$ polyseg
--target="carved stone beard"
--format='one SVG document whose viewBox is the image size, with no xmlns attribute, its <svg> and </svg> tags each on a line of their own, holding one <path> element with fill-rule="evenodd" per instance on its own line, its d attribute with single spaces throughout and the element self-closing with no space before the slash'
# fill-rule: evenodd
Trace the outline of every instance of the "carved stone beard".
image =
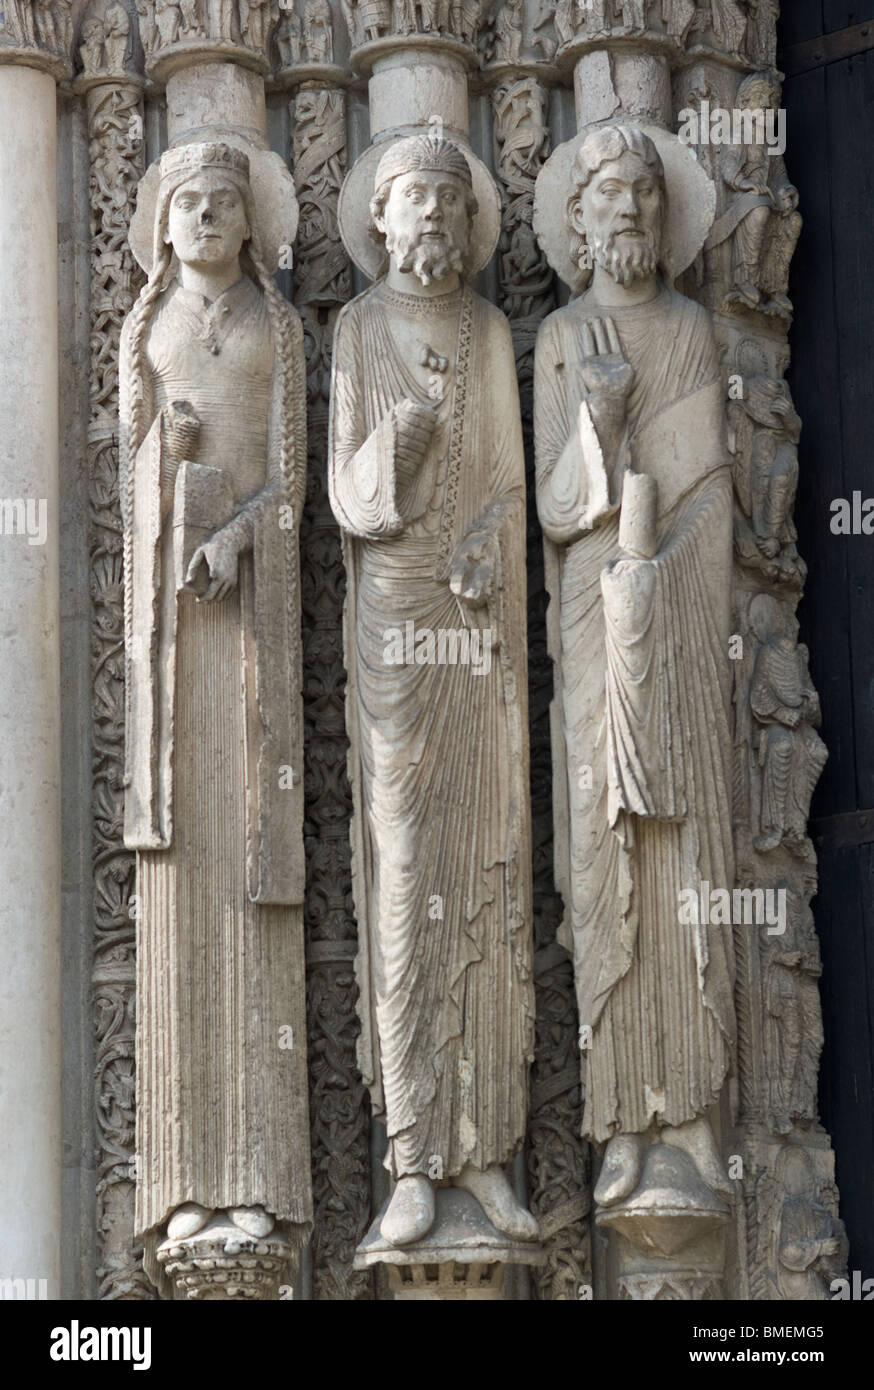
<svg viewBox="0 0 874 1390">
<path fill-rule="evenodd" d="M 625 286 L 637 279 L 650 277 L 657 272 L 660 252 L 660 240 L 651 230 L 642 230 L 641 236 L 626 244 L 616 245 L 618 233 L 612 230 L 605 240 L 593 234 L 591 238 L 592 254 L 597 265 L 601 266 L 614 280 Z"/>
<path fill-rule="evenodd" d="M 386 231 L 386 251 L 397 256 L 397 269 L 403 273 L 413 272 L 425 287 L 433 280 L 440 280 L 452 272 L 462 273 L 464 266 L 464 251 L 448 233 L 443 233 L 445 240 L 441 243 L 431 243 L 422 232 L 409 235 L 398 233 L 394 235 Z"/>
</svg>

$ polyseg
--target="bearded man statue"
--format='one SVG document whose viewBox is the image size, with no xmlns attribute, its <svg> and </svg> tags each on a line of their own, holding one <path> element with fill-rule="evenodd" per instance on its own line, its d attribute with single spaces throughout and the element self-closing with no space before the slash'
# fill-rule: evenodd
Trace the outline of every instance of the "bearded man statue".
<svg viewBox="0 0 874 1390">
<path fill-rule="evenodd" d="M 594 271 L 588 290 L 542 324 L 535 353 L 535 426 L 538 510 L 546 541 L 550 606 L 550 640 L 556 671 L 553 743 L 556 792 L 556 866 L 573 947 L 586 1087 L 584 1133 L 606 1149 L 594 1197 L 601 1208 L 612 1207 L 635 1192 L 650 1144 L 682 1148 L 712 1193 L 730 1192 L 710 1121 L 730 1068 L 735 1031 L 731 926 L 684 925 L 681 893 L 705 883 L 731 890 L 734 882 L 729 734 L 732 499 L 719 364 L 710 315 L 673 289 L 661 270 L 667 258 L 668 193 L 662 159 L 649 135 L 619 124 L 594 130 L 578 144 L 566 206 L 572 261 Z"/>
<path fill-rule="evenodd" d="M 341 312 L 334 342 L 329 473 L 330 499 L 344 536 L 348 586 L 346 618 L 347 721 L 354 800 L 354 888 L 358 922 L 362 1068 L 388 1132 L 387 1166 L 396 1184 L 380 1226 L 383 1240 L 405 1246 L 425 1236 L 435 1220 L 435 1182 L 466 1187 L 501 1233 L 522 1241 L 536 1238 L 536 1222 L 517 1200 L 504 1169 L 524 1140 L 533 1021 L 525 620 L 525 498 L 523 450 L 512 340 L 506 319 L 467 286 L 471 233 L 477 211 L 468 159 L 452 142 L 431 133 L 399 140 L 378 160 L 370 232 L 386 250 L 382 278 Z M 394 651 L 393 633 L 409 635 L 405 653 Z M 497 657 L 488 663 L 468 659 L 488 647 Z"/>
</svg>

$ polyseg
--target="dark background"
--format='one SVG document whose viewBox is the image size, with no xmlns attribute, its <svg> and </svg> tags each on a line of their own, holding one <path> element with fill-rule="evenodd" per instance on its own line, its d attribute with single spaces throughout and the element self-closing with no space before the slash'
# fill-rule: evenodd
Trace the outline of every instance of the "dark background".
<svg viewBox="0 0 874 1390">
<path fill-rule="evenodd" d="M 829 527 L 833 498 L 874 497 L 874 143 L 874 0 L 784 0 L 780 29 L 788 125 L 787 168 L 800 193 L 805 226 L 794 264 L 790 293 L 797 310 L 792 334 L 793 364 L 789 378 L 804 425 L 797 510 L 799 545 L 810 570 L 800 614 L 803 640 L 810 646 L 812 675 L 822 698 L 823 734 L 831 755 L 812 804 L 813 836 L 820 859 L 820 886 L 814 909 L 823 955 L 822 997 L 825 1037 L 820 1086 L 822 1120 L 834 1139 L 842 1212 L 850 1240 L 850 1268 L 874 1275 L 874 536 L 833 536 Z M 836 35 L 853 25 L 855 33 Z"/>
</svg>

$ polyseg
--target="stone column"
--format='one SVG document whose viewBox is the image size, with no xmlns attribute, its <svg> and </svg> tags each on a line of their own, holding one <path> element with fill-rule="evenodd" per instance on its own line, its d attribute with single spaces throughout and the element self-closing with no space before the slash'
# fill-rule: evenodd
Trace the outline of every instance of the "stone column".
<svg viewBox="0 0 874 1390">
<path fill-rule="evenodd" d="M 60 1266 L 60 830 L 58 518 L 58 355 L 55 77 L 64 66 L 44 52 L 23 46 L 0 49 L 0 186 L 6 191 L 0 207 L 0 528 L 0 630 L 4 634 L 0 684 L 0 1052 L 4 1083 L 0 1089 L 0 1279 L 33 1280 L 17 1296 L 58 1298 Z"/>
</svg>

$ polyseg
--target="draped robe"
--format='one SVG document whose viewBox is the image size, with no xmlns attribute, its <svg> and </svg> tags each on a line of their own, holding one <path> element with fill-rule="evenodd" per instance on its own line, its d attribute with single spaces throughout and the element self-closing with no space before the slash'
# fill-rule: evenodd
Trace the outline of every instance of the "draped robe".
<svg viewBox="0 0 874 1390">
<path fill-rule="evenodd" d="M 284 413 L 295 415 L 292 494 L 298 517 L 305 464 L 302 336 L 299 319 L 288 305 L 288 330 L 296 350 L 295 380 L 282 382 L 265 297 L 246 276 L 211 303 L 176 284 L 161 294 L 145 340 L 145 366 L 135 382 L 130 356 L 130 317 L 123 332 L 120 416 L 126 562 L 127 696 L 125 844 L 137 850 L 137 1154 L 136 1229 L 144 1238 L 147 1272 L 160 1289 L 170 1291 L 155 1254 L 163 1226 L 174 1209 L 190 1200 L 209 1208 L 263 1205 L 300 1244 L 311 1219 L 303 929 L 302 732 L 297 531 L 280 527 L 281 475 L 279 436 Z M 202 424 L 193 462 L 219 470 L 232 503 L 217 525 L 246 513 L 250 544 L 240 556 L 238 587 L 220 602 L 199 603 L 179 587 L 184 579 L 174 543 L 174 498 L 180 468 L 166 444 L 166 410 L 187 400 Z M 128 446 L 133 392 L 141 388 L 147 434 L 132 458 Z M 282 767 L 297 773 L 292 786 L 279 784 Z"/>
<path fill-rule="evenodd" d="M 573 950 L 580 1023 L 592 1030 L 591 1048 L 581 1053 L 587 1082 L 583 1132 L 599 1142 L 616 1133 L 643 1133 L 653 1123 L 678 1125 L 703 1113 L 718 1098 L 728 1070 L 734 1035 L 732 929 L 679 923 L 679 892 L 706 883 L 731 890 L 734 876 L 730 806 L 729 659 L 732 498 L 725 443 L 723 395 L 711 324 L 706 311 L 662 284 L 653 302 L 628 308 L 601 307 L 590 292 L 545 320 L 537 340 L 535 378 L 538 511 L 546 539 L 549 643 L 557 681 L 552 713 L 557 882 L 565 902 L 564 943 Z M 612 316 L 627 360 L 636 369 L 620 461 L 657 480 L 657 551 L 652 561 L 632 559 L 620 553 L 618 515 L 583 531 L 599 460 L 582 455 L 599 451 L 591 417 L 587 443 L 566 450 L 587 392 L 580 375 L 583 322 Z"/>
<path fill-rule="evenodd" d="M 524 464 L 512 342 L 504 316 L 469 290 L 442 299 L 442 311 L 459 315 L 458 349 L 431 446 L 415 478 L 403 481 L 397 467 L 392 408 L 404 398 L 430 403 L 392 336 L 392 294 L 379 284 L 342 310 L 334 341 L 329 478 L 332 506 L 343 531 L 348 584 L 345 623 L 350 774 L 354 793 L 353 877 L 359 932 L 360 1064 L 377 1112 L 385 1114 L 389 1143 L 386 1165 L 396 1178 L 412 1172 L 451 1177 L 469 1163 L 480 1169 L 511 1158 L 523 1141 L 533 1040 L 525 620 Z M 489 674 L 476 674 L 471 664 L 386 664 L 386 633 L 409 623 L 435 633 L 468 624 L 491 628 L 495 653 Z M 482 520 L 497 530 L 498 564 L 493 598 L 486 610 L 463 609 L 448 585 L 452 554 L 469 527 Z M 510 387 L 510 410 L 491 410 L 487 383 L 492 374 Z M 441 306 L 423 307 L 421 333 Z"/>
</svg>

